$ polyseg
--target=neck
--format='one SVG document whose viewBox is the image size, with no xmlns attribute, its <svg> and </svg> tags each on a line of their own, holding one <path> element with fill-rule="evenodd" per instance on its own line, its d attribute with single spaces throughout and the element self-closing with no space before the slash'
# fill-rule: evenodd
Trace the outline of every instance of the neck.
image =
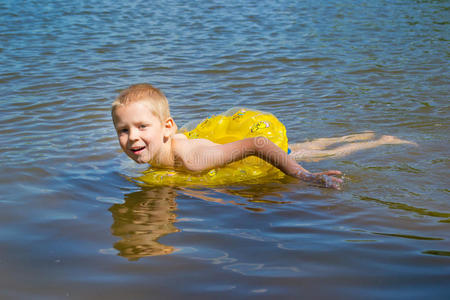
<svg viewBox="0 0 450 300">
<path fill-rule="evenodd" d="M 172 147 L 172 139 L 170 136 L 163 144 L 158 154 L 150 163 L 152 166 L 165 168 L 169 167 L 174 167 L 174 161 L 175 161 L 173 152 Z"/>
</svg>

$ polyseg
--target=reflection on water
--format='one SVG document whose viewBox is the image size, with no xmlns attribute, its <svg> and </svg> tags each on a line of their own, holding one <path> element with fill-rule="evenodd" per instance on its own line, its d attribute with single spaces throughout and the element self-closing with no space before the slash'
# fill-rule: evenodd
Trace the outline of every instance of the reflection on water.
<svg viewBox="0 0 450 300">
<path fill-rule="evenodd" d="M 431 211 L 427 209 L 416 207 L 402 203 L 390 201 L 385 201 L 378 199 L 370 197 L 364 196 L 359 196 L 359 200 L 360 199 L 364 201 L 372 201 L 377 203 L 382 204 L 390 208 L 391 209 L 395 209 L 409 211 L 414 212 L 420 215 L 426 216 L 430 216 L 434 217 L 443 218 L 440 222 L 448 222 L 448 218 L 450 218 L 450 213 L 445 212 Z"/>
<path fill-rule="evenodd" d="M 286 195 L 290 190 L 289 182 L 294 182 L 292 178 L 284 178 L 283 182 L 229 186 L 203 187 L 141 186 L 142 190 L 124 195 L 124 204 L 114 204 L 109 209 L 114 220 L 111 229 L 113 235 L 122 238 L 114 244 L 114 248 L 119 251 L 119 255 L 131 260 L 138 260 L 143 257 L 172 254 L 176 249 L 174 247 L 160 243 L 159 239 L 166 235 L 181 231 L 174 225 L 177 216 L 174 212 L 177 208 L 176 200 L 181 195 L 194 199 L 228 205 L 237 206 L 254 213 L 266 212 L 266 207 L 295 203 L 291 200 L 286 200 Z M 360 196 L 360 200 L 376 202 L 392 209 L 397 209 L 409 211 L 422 215 L 443 218 L 438 222 L 446 222 L 450 214 L 443 212 L 435 212 L 401 203 Z M 379 235 L 422 240 L 443 240 L 443 238 L 435 237 L 427 237 L 396 233 L 369 232 L 370 235 Z M 308 198 L 314 198 L 314 194 L 308 194 Z M 360 241 L 362 240 L 346 240 L 350 242 Z"/>
<path fill-rule="evenodd" d="M 293 201 L 283 199 L 283 192 L 287 192 L 289 188 L 286 183 L 296 180 L 291 178 L 283 178 L 285 179 L 263 184 L 255 184 L 231 186 L 219 186 L 207 188 L 201 187 L 180 188 L 180 192 L 185 195 L 207 201 L 225 204 L 230 204 L 240 206 L 248 210 L 256 212 L 263 212 L 266 210 L 258 204 L 287 204 Z M 283 180 L 284 184 L 280 184 Z"/>
<path fill-rule="evenodd" d="M 174 211 L 176 207 L 175 199 L 177 195 L 176 191 L 170 187 L 156 187 L 142 190 L 125 195 L 125 203 L 121 204 L 115 204 L 110 207 L 114 222 L 111 227 L 112 234 L 122 239 L 114 244 L 114 248 L 118 250 L 120 255 L 132 260 L 137 260 L 142 257 L 147 256 L 163 255 L 172 253 L 175 249 L 170 246 L 164 245 L 158 242 L 158 239 L 170 233 L 178 232 L 178 230 L 174 225 L 176 218 Z"/>
<path fill-rule="evenodd" d="M 450 266 L 449 146 L 448 71 L 449 1 L 357 1 L 353 0 L 283 1 L 134 1 L 31 1 L 1 0 L 0 5 L 0 81 L 1 85 L 0 126 L 0 272 L 0 299 L 95 299 L 100 288 L 104 297 L 116 299 L 185 299 L 243 298 L 287 299 L 301 295 L 307 299 L 402 299 L 448 299 Z M 138 82 L 150 82 L 163 89 L 171 103 L 171 112 L 180 126 L 194 119 L 202 119 L 237 105 L 273 112 L 285 124 L 290 142 L 300 142 L 320 137 L 341 136 L 368 130 L 415 141 L 420 147 L 386 146 L 347 157 L 304 164 L 308 170 L 338 169 L 346 173 L 347 185 L 339 192 L 288 182 L 227 187 L 177 188 L 139 187 L 123 178 L 141 170 L 120 153 L 110 116 L 110 103 L 121 89 Z"/>
<path fill-rule="evenodd" d="M 176 199 L 179 193 L 189 197 L 217 203 L 237 205 L 253 212 L 264 212 L 264 208 L 260 207 L 260 203 L 271 204 L 286 204 L 292 202 L 283 200 L 282 192 L 289 190 L 285 185 L 252 185 L 231 187 L 227 186 L 212 188 L 176 188 L 167 186 L 144 187 L 139 191 L 130 193 L 125 195 L 123 204 L 114 204 L 108 209 L 112 213 L 113 221 L 111 228 L 112 235 L 122 238 L 112 246 L 119 251 L 119 255 L 131 260 L 138 260 L 143 257 L 170 254 L 175 251 L 174 247 L 160 243 L 159 239 L 166 235 L 181 231 L 174 225 L 177 216 L 174 212 L 177 208 Z"/>
</svg>

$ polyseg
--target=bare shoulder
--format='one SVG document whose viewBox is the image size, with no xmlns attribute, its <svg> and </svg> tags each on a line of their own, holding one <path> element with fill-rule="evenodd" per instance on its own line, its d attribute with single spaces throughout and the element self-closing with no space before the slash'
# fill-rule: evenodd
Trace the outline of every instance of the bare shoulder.
<svg viewBox="0 0 450 300">
<path fill-rule="evenodd" d="M 185 135 L 181 134 L 176 134 L 173 138 L 173 146 L 174 154 L 179 157 L 182 158 L 186 157 L 186 156 L 191 154 L 197 150 L 197 149 L 201 149 L 205 147 L 208 147 L 217 145 L 217 144 L 209 140 L 205 139 L 188 139 Z"/>
<path fill-rule="evenodd" d="M 180 137 L 174 136 L 172 145 L 173 153 L 178 165 L 189 170 L 194 171 L 200 170 L 198 164 L 199 159 L 202 155 L 201 153 L 209 147 L 213 147 L 218 144 L 206 139 L 191 139 Z"/>
<path fill-rule="evenodd" d="M 185 137 L 187 136 L 181 133 L 177 133 L 173 136 L 173 140 L 186 140 L 189 138 Z"/>
<path fill-rule="evenodd" d="M 173 142 L 184 146 L 210 146 L 217 145 L 217 144 L 209 140 L 205 139 L 189 139 L 183 134 L 175 134 L 173 137 Z"/>
</svg>

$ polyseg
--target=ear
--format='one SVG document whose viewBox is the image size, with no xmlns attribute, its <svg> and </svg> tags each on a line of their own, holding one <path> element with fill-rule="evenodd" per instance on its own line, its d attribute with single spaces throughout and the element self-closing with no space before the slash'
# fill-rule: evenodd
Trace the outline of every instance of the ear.
<svg viewBox="0 0 450 300">
<path fill-rule="evenodd" d="M 169 119 L 168 117 L 164 123 L 163 121 L 163 125 L 164 137 L 167 138 L 171 137 L 172 135 L 176 133 L 177 129 L 177 126 L 174 121 L 170 116 Z"/>
</svg>

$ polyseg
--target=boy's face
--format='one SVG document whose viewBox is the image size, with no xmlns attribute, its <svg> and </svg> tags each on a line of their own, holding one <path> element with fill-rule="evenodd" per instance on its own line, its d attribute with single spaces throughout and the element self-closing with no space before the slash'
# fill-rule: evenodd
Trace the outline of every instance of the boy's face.
<svg viewBox="0 0 450 300">
<path fill-rule="evenodd" d="M 148 163 L 157 158 L 162 146 L 164 142 L 164 135 L 165 131 L 162 122 L 156 117 L 145 103 L 141 101 L 137 101 L 128 105 L 117 107 L 113 114 L 114 124 L 119 140 L 120 145 L 123 151 L 132 159 L 138 163 Z"/>
</svg>

